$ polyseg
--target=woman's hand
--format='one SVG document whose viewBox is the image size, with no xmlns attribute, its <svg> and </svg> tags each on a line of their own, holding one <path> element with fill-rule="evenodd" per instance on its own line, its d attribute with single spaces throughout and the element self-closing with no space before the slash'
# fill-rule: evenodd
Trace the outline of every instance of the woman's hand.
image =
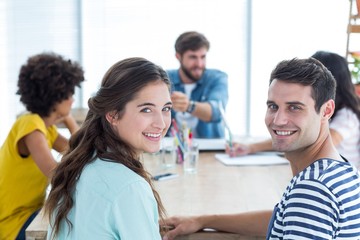
<svg viewBox="0 0 360 240">
<path fill-rule="evenodd" d="M 230 146 L 227 142 L 225 152 L 231 157 L 241 156 L 243 155 L 247 155 L 251 153 L 251 150 L 250 145 L 243 144 L 234 142 L 230 148 Z"/>
<path fill-rule="evenodd" d="M 71 134 L 74 134 L 79 128 L 79 126 L 76 121 L 74 117 L 70 114 L 64 117 L 60 118 L 59 118 L 57 122 L 59 123 L 63 123 L 66 127 L 67 128 L 68 128 Z"/>
</svg>

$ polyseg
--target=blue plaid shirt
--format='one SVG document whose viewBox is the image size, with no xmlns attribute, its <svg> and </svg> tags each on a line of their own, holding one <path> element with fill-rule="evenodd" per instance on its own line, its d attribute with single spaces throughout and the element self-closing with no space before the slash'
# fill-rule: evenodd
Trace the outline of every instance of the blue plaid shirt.
<svg viewBox="0 0 360 240">
<path fill-rule="evenodd" d="M 199 138 L 224 138 L 224 127 L 218 105 L 219 102 L 221 102 L 225 109 L 228 101 L 228 78 L 227 74 L 221 71 L 214 69 L 206 69 L 203 74 L 202 78 L 197 81 L 194 89 L 191 94 L 191 100 L 199 102 L 207 102 L 211 105 L 212 111 L 212 116 L 210 121 L 206 122 L 199 120 L 196 129 Z M 168 70 L 167 72 L 172 83 L 172 91 L 179 91 L 185 93 L 184 85 L 181 81 L 179 74 L 179 70 L 178 69 L 174 70 Z M 174 118 L 176 112 L 172 112 L 172 117 Z"/>
</svg>

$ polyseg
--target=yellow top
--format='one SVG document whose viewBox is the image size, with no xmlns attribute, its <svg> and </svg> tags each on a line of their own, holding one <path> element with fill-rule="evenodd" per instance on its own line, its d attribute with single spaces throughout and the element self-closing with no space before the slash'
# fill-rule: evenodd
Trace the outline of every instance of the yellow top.
<svg viewBox="0 0 360 240">
<path fill-rule="evenodd" d="M 17 119 L 0 150 L 0 239 L 15 239 L 23 225 L 33 212 L 41 208 L 44 202 L 48 180 L 46 176 L 42 173 L 34 161 L 31 155 L 24 158 L 20 156 L 17 150 L 17 145 L 20 139 L 34 131 L 39 130 L 45 135 L 50 150 L 54 142 L 58 136 L 57 129 L 55 125 L 46 128 L 45 123 L 38 114 L 25 114 Z"/>
</svg>

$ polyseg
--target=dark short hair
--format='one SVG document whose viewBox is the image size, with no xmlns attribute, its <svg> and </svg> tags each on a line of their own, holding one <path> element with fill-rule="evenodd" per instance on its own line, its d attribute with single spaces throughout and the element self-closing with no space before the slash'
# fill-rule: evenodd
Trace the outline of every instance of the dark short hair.
<svg viewBox="0 0 360 240">
<path fill-rule="evenodd" d="M 203 34 L 193 31 L 189 31 L 191 32 L 185 32 L 178 37 L 175 43 L 175 48 L 176 52 L 182 55 L 185 52 L 189 50 L 194 51 L 204 47 L 208 50 L 209 50 L 210 46 L 209 42 Z"/>
<path fill-rule="evenodd" d="M 27 110 L 33 113 L 36 113 L 43 117 L 49 116 L 55 105 L 67 99 L 74 94 L 76 86 L 80 87 L 80 83 L 84 80 L 84 74 L 83 70 L 79 64 L 70 60 L 64 58 L 60 55 L 53 53 L 43 53 L 29 57 L 26 63 L 21 67 L 17 84 L 18 86 L 17 94 L 20 95 L 20 100 L 25 106 Z"/>
<path fill-rule="evenodd" d="M 282 81 L 292 83 L 297 83 L 306 86 L 312 86 L 312 97 L 315 101 L 315 109 L 318 114 L 322 105 L 327 101 L 331 99 L 335 100 L 336 82 L 330 71 L 319 61 L 313 58 L 303 59 L 293 58 L 295 59 L 281 61 L 275 68 L 272 72 L 270 78 L 270 84 L 274 80 Z"/>
</svg>

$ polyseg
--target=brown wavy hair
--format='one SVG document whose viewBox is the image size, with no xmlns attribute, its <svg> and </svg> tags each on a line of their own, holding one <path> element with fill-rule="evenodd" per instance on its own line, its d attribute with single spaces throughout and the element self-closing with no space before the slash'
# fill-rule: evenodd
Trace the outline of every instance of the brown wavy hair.
<svg viewBox="0 0 360 240">
<path fill-rule="evenodd" d="M 159 195 L 155 189 L 152 183 L 150 174 L 145 170 L 133 148 L 123 141 L 113 129 L 107 120 L 105 115 L 109 112 L 116 112 L 120 116 L 124 111 L 126 104 L 137 96 L 138 92 L 150 83 L 161 81 L 167 84 L 170 93 L 170 82 L 166 72 L 162 68 L 147 60 L 142 58 L 128 58 L 114 64 L 107 72 L 104 77 L 100 88 L 95 95 L 88 100 L 89 111 L 84 122 L 79 131 L 70 138 L 68 151 L 64 155 L 61 162 L 56 169 L 51 182 L 52 188 L 45 204 L 45 212 L 52 221 L 53 233 L 53 238 L 59 233 L 62 220 L 67 222 L 71 232 L 72 224 L 67 216 L 74 204 L 74 200 L 72 196 L 77 182 L 85 166 L 98 158 L 104 160 L 122 164 L 130 169 L 145 179 L 149 184 L 152 190 L 158 206 L 158 211 L 160 220 L 164 219 L 166 214 Z"/>
<path fill-rule="evenodd" d="M 356 115 L 360 122 L 360 98 L 356 94 L 355 88 L 351 78 L 351 74 L 348 65 L 347 60 L 343 57 L 335 53 L 324 51 L 318 51 L 311 56 L 318 60 L 331 72 L 335 79 L 337 84 L 336 90 L 335 105 L 335 110 L 332 118 L 335 118 L 339 110 L 346 107 L 352 110 Z"/>
</svg>

